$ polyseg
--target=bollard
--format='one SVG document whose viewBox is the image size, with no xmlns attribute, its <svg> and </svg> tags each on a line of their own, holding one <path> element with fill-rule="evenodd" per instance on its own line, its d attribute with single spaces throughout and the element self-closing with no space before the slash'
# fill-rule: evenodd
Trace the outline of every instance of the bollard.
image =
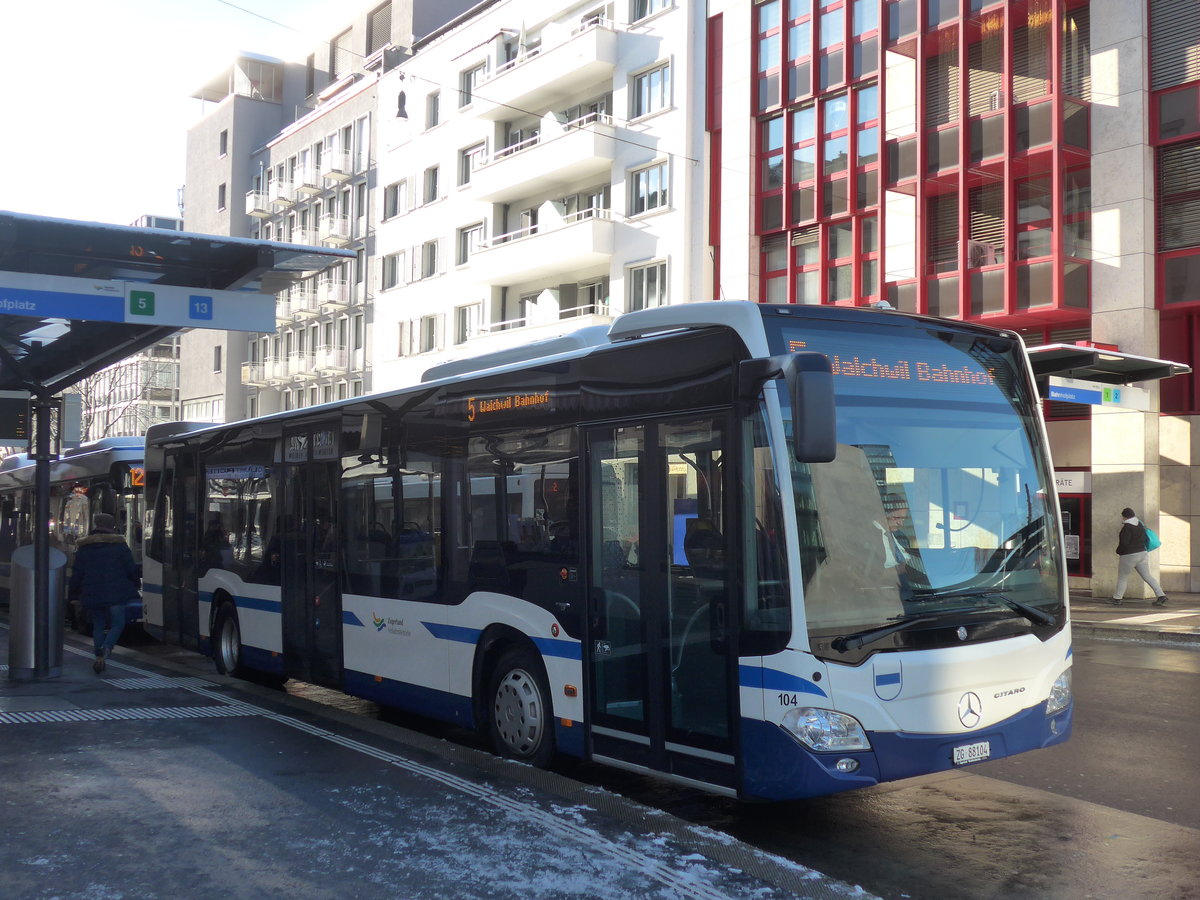
<svg viewBox="0 0 1200 900">
<path fill-rule="evenodd" d="M 28 680 L 60 677 L 62 673 L 64 606 L 66 555 L 58 549 L 49 547 L 48 602 L 40 609 L 35 594 L 35 547 L 27 544 L 13 551 L 10 584 L 9 643 L 9 680 Z"/>
</svg>

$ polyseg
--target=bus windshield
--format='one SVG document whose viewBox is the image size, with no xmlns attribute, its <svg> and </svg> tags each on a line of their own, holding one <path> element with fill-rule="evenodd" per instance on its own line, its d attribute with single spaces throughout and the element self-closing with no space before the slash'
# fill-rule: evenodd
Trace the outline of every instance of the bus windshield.
<svg viewBox="0 0 1200 900">
<path fill-rule="evenodd" d="M 998 335 L 944 329 L 906 319 L 893 325 L 847 327 L 831 320 L 781 322 L 773 334 L 774 352 L 816 351 L 828 356 L 833 368 L 837 410 L 837 458 L 830 463 L 793 465 L 807 619 L 813 647 L 845 648 L 847 635 L 884 649 L 915 646 L 904 625 L 920 626 L 927 635 L 947 632 L 943 625 L 1006 621 L 1005 628 L 970 628 L 971 639 L 989 639 L 1015 633 L 1013 629 L 1061 624 L 1063 586 L 1057 520 L 1048 485 L 1050 468 L 1041 447 L 1036 406 L 1024 376 L 1023 350 L 1018 341 Z M 786 426 L 791 434 L 789 400 L 784 399 Z"/>
</svg>

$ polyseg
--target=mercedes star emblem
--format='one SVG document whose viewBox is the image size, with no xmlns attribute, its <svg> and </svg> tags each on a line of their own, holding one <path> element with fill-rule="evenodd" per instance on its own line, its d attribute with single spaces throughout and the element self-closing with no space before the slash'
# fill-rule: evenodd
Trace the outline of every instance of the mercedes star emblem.
<svg viewBox="0 0 1200 900">
<path fill-rule="evenodd" d="M 979 696 L 973 692 L 968 692 L 961 697 L 958 706 L 958 716 L 963 726 L 969 729 L 976 727 L 981 720 L 981 711 L 982 705 Z"/>
</svg>

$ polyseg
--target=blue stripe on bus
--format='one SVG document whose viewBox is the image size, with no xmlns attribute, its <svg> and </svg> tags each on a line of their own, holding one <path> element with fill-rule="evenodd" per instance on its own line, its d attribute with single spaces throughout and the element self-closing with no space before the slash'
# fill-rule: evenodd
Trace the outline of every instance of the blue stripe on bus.
<svg viewBox="0 0 1200 900">
<path fill-rule="evenodd" d="M 574 660 L 582 660 L 582 645 L 578 642 L 559 639 L 551 639 L 536 637 L 531 637 L 534 643 L 544 656 L 557 657 Z"/>
<path fill-rule="evenodd" d="M 901 677 L 900 673 L 891 673 L 889 674 L 882 674 L 876 675 L 875 680 L 876 686 L 892 685 L 901 683 Z"/>
<path fill-rule="evenodd" d="M 768 690 L 810 693 L 823 697 L 828 695 L 814 683 L 806 679 L 769 668 L 743 665 L 739 665 L 739 686 Z"/>
<path fill-rule="evenodd" d="M 158 584 L 143 582 L 142 589 L 143 593 L 159 594 L 163 594 L 163 585 Z"/>
<path fill-rule="evenodd" d="M 483 631 L 477 629 L 438 623 L 421 622 L 434 637 L 441 639 L 471 644 L 476 644 Z"/>
<path fill-rule="evenodd" d="M 477 643 L 482 633 L 480 629 L 438 623 L 422 622 L 421 624 L 435 637 L 440 639 L 470 644 Z M 557 639 L 530 637 L 544 656 L 557 657 L 576 660 L 582 660 L 582 647 L 579 642 Z"/>
<path fill-rule="evenodd" d="M 343 609 L 342 614 L 342 624 L 345 625 L 365 627 L 365 623 L 363 623 L 353 611 Z"/>
</svg>

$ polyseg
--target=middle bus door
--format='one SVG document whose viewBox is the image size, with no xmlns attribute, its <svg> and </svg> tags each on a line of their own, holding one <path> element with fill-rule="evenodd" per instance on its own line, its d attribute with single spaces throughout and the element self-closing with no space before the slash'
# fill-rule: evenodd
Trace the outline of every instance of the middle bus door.
<svg viewBox="0 0 1200 900">
<path fill-rule="evenodd" d="M 588 644 L 592 754 L 598 760 L 667 773 L 678 778 L 736 790 L 733 749 L 736 714 L 735 649 L 731 646 L 730 585 L 725 564 L 734 518 L 730 513 L 724 417 L 685 417 L 616 427 L 591 428 L 589 435 L 591 510 L 591 603 Z"/>
<path fill-rule="evenodd" d="M 281 607 L 285 674 L 300 681 L 340 688 L 342 680 L 341 602 L 338 567 L 340 542 L 337 515 L 340 469 L 337 449 L 338 427 L 329 426 L 285 434 L 285 454 L 283 478 L 283 515 Z"/>
</svg>

